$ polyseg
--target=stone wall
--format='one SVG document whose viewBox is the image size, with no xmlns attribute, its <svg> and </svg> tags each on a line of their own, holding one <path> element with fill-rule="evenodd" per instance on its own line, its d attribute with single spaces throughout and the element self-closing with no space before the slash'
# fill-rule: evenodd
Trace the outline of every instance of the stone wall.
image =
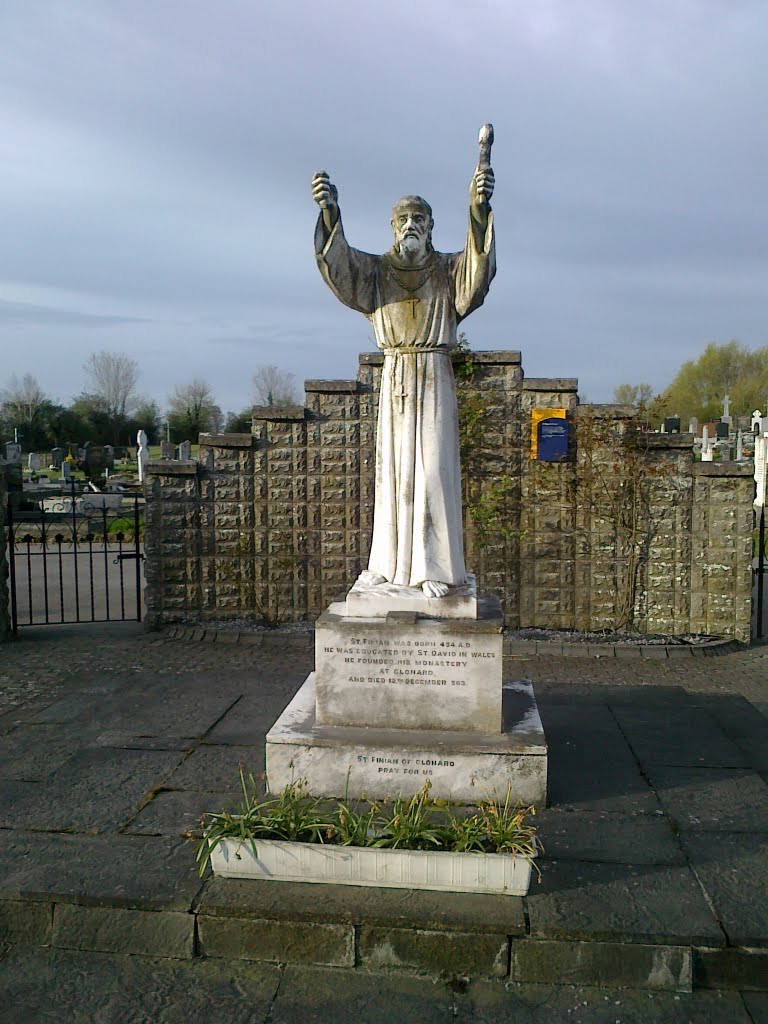
<svg viewBox="0 0 768 1024">
<path fill-rule="evenodd" d="M 704 633 L 750 639 L 752 465 L 695 463 L 690 435 L 638 434 L 627 408 L 612 406 L 579 406 L 576 379 L 525 379 L 518 352 L 469 353 L 456 373 L 469 443 L 463 452 L 467 565 L 478 572 L 481 589 L 499 596 L 508 626 L 590 629 L 626 628 L 671 634 Z M 254 409 L 252 434 L 202 435 L 199 462 L 150 462 L 147 475 L 147 619 L 150 629 L 168 623 L 260 618 L 273 622 L 316 617 L 365 567 L 372 523 L 375 431 L 381 354 L 361 354 L 357 380 L 307 381 L 304 408 Z M 561 464 L 531 459 L 531 412 L 543 408 L 565 408 L 573 422 L 571 459 Z"/>
</svg>

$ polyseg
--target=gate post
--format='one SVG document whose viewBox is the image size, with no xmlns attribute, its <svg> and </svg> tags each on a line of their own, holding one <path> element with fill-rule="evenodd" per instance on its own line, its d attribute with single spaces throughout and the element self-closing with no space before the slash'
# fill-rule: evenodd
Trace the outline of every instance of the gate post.
<svg viewBox="0 0 768 1024">
<path fill-rule="evenodd" d="M 10 526 L 8 522 L 8 497 L 5 466 L 5 462 L 0 461 L 0 643 L 11 638 L 12 634 L 12 626 L 9 611 L 9 603 L 10 595 L 8 578 L 9 574 L 8 549 L 10 542 Z"/>
</svg>

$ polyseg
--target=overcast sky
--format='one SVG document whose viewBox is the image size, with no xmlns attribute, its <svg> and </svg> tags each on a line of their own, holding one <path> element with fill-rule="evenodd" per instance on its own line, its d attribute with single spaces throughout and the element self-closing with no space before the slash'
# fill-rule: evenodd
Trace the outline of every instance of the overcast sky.
<svg viewBox="0 0 768 1024">
<path fill-rule="evenodd" d="M 205 377 L 224 410 L 241 410 L 252 403 L 250 376 L 259 364 L 275 363 L 303 379 L 356 376 L 358 353 L 374 348 L 367 321 L 335 300 L 315 268 L 312 239 L 316 211 L 308 187 L 313 170 L 325 168 L 337 185 L 350 243 L 373 253 L 389 249 L 391 205 L 402 193 L 422 193 L 434 206 L 436 248 L 451 252 L 464 246 L 468 185 L 477 160 L 477 130 L 485 120 L 493 122 L 498 273 L 484 306 L 463 325 L 474 349 L 521 349 L 527 376 L 576 376 L 589 400 L 608 401 L 617 383 L 647 380 L 658 390 L 709 342 L 737 338 L 751 348 L 768 344 L 768 3 L 762 0 L 353 0 L 321 3 L 298 0 L 5 0 L 0 7 L 0 290 L 1 386 L 11 373 L 33 372 L 51 396 L 66 403 L 86 385 L 81 366 L 91 352 L 107 349 L 131 354 L 141 365 L 141 391 L 163 403 L 175 386 Z"/>
</svg>

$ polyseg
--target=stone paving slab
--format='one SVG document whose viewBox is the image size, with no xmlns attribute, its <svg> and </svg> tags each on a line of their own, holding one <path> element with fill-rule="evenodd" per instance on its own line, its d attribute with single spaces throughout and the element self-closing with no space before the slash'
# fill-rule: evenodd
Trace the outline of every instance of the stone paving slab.
<svg viewBox="0 0 768 1024">
<path fill-rule="evenodd" d="M 664 816 L 629 814 L 593 811 L 572 811 L 550 808 L 537 814 L 535 821 L 541 836 L 545 838 L 545 859 L 644 864 L 686 864 L 686 859 L 668 820 Z"/>
<path fill-rule="evenodd" d="M 553 808 L 632 814 L 657 814 L 660 810 L 658 799 L 641 773 L 640 768 L 626 749 L 620 752 L 613 744 L 609 749 L 596 745 L 576 750 L 558 744 L 558 737 L 547 734 L 545 726 L 545 733 L 550 744 L 548 763 L 548 802 Z M 610 771 L 606 771 L 606 765 L 611 765 Z"/>
<path fill-rule="evenodd" d="M 768 771 L 768 718 L 761 714 L 751 702 L 737 695 L 720 696 L 714 697 L 709 694 L 697 694 L 690 697 L 691 702 L 707 711 L 726 735 L 744 754 L 752 768 L 762 771 Z M 766 664 L 766 679 L 768 683 L 768 664 Z"/>
<path fill-rule="evenodd" d="M 750 767 L 746 756 L 722 731 L 707 711 L 691 706 L 679 710 L 667 709 L 664 715 L 653 713 L 643 706 L 615 706 L 614 710 L 620 725 L 641 765 L 660 764 L 676 766 L 713 767 Z"/>
<path fill-rule="evenodd" d="M 210 744 L 225 744 L 250 746 L 263 744 L 267 733 L 304 680 L 306 676 L 287 688 L 284 680 L 277 692 L 260 692 L 256 694 L 246 691 L 242 698 L 216 725 L 206 736 L 206 742 Z"/>
<path fill-rule="evenodd" d="M 747 1010 L 750 1016 L 752 1024 L 768 1024 L 768 993 L 745 992 L 742 997 Z"/>
<path fill-rule="evenodd" d="M 597 864 L 584 862 L 548 861 L 542 874 L 544 884 L 532 887 L 526 899 L 532 935 L 537 938 L 717 946 L 725 944 L 725 937 L 694 876 L 687 867 L 667 866 Z"/>
<path fill-rule="evenodd" d="M 72 722 L 65 724 L 18 724 L 7 734 L 3 736 L 0 746 L 0 779 L 11 779 L 25 781 L 42 781 L 76 754 L 82 747 L 84 742 L 95 741 L 99 730 L 81 722 Z"/>
<path fill-rule="evenodd" d="M 195 696 L 178 690 L 170 701 L 167 688 L 151 681 L 137 684 L 134 680 L 124 691 L 114 694 L 107 700 L 96 690 L 64 698 L 39 713 L 34 720 L 40 723 L 63 723 L 81 720 L 100 726 L 104 730 L 112 728 L 117 720 L 129 726 L 132 734 L 138 736 L 164 736 L 200 738 L 214 726 L 239 699 L 239 688 L 230 683 L 223 686 L 220 680 L 209 680 L 210 685 L 205 686 L 205 680 L 198 680 Z"/>
<path fill-rule="evenodd" d="M 264 1024 L 283 975 L 279 967 L 267 964 L 236 965 L 223 962 L 157 960 L 149 957 L 76 952 L 53 949 L 34 950 L 17 947 L 0 960 L 0 989 L 5 994 L 0 1004 L 0 1024 L 139 1024 L 189 1024 L 198 1020 L 207 1024 Z"/>
<path fill-rule="evenodd" d="M 647 769 L 649 781 L 657 793 L 663 809 L 678 829 L 762 833 L 768 833 L 768 786 L 756 772 L 737 768 L 710 768 L 652 766 Z"/>
<path fill-rule="evenodd" d="M 81 749 L 58 769 L 23 802 L 16 801 L 12 809 L 14 827 L 52 831 L 96 831 L 115 830 L 137 811 L 152 789 L 164 780 L 180 762 L 182 756 L 176 751 L 121 750 L 95 747 Z"/>
<path fill-rule="evenodd" d="M 182 764 L 171 773 L 165 783 L 167 788 L 185 790 L 216 790 L 227 791 L 240 788 L 239 764 L 243 765 L 247 780 L 248 773 L 252 773 L 263 794 L 265 790 L 262 778 L 265 763 L 264 744 L 262 742 L 251 746 L 227 745 L 199 745 Z"/>
<path fill-rule="evenodd" d="M 681 835 L 681 843 L 716 912 L 732 945 L 748 947 L 768 947 L 768 842 L 765 835 L 723 832 L 688 832 Z"/>
<path fill-rule="evenodd" d="M 202 886 L 195 867 L 190 844 L 172 838 L 108 835 L 96 836 L 0 831 L 0 898 L 49 902 L 75 902 L 90 905 L 188 911 Z"/>
<path fill-rule="evenodd" d="M 227 792 L 184 791 L 160 790 L 121 830 L 124 834 L 155 836 L 161 835 L 172 836 L 186 836 L 192 832 L 199 832 L 201 819 L 204 814 L 226 810 L 233 810 L 242 800 L 242 793 L 234 790 Z"/>
</svg>

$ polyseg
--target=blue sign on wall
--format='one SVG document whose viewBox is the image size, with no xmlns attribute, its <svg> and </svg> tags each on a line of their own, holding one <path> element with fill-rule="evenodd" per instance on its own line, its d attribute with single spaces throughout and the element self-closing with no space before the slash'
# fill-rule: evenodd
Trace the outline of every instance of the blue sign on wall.
<svg viewBox="0 0 768 1024">
<path fill-rule="evenodd" d="M 559 417 L 543 419 L 539 423 L 537 429 L 538 438 L 537 457 L 538 461 L 559 462 L 568 460 L 569 436 L 569 422 L 565 419 Z"/>
</svg>

